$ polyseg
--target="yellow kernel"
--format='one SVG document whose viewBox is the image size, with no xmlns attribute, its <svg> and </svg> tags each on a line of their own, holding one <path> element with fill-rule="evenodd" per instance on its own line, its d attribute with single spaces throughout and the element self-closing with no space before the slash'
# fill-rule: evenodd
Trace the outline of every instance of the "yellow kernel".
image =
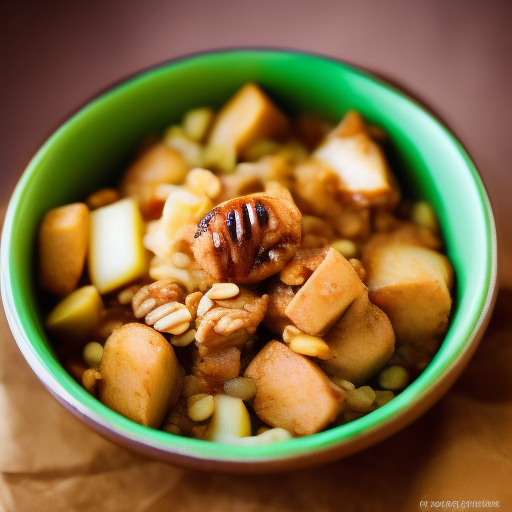
<svg viewBox="0 0 512 512">
<path fill-rule="evenodd" d="M 395 396 L 395 395 L 392 391 L 386 390 L 375 390 L 375 393 L 376 397 L 374 403 L 377 407 L 381 407 L 392 400 Z"/>
<path fill-rule="evenodd" d="M 208 384 L 205 379 L 198 377 L 195 375 L 186 375 L 183 380 L 182 391 L 182 395 L 187 398 L 196 395 L 203 393 L 208 390 Z"/>
<path fill-rule="evenodd" d="M 198 394 L 192 396 L 188 398 L 187 405 L 187 411 L 190 418 L 194 421 L 198 422 L 203 421 L 207 419 L 213 414 L 214 410 L 214 400 L 212 395 L 206 394 Z"/>
<path fill-rule="evenodd" d="M 90 368 L 97 369 L 99 368 L 103 354 L 103 346 L 99 343 L 94 341 L 86 344 L 83 350 L 83 358 Z"/>
<path fill-rule="evenodd" d="M 374 391 L 371 387 L 367 386 L 363 386 L 353 390 L 348 390 L 346 394 L 346 398 L 347 404 L 353 411 L 360 412 L 367 412 L 371 410 L 373 403 L 375 399 L 376 395 Z"/>
<path fill-rule="evenodd" d="M 391 366 L 381 371 L 378 376 L 378 382 L 380 386 L 386 389 L 391 390 L 398 390 L 403 388 L 407 385 L 409 378 L 408 372 L 403 367 L 394 365 L 396 366 Z"/>
<path fill-rule="evenodd" d="M 184 115 L 182 123 L 184 133 L 191 139 L 197 142 L 199 142 L 204 139 L 214 117 L 214 111 L 210 108 L 197 108 L 189 111 Z"/>
<path fill-rule="evenodd" d="M 182 435 L 182 431 L 181 430 L 177 425 L 173 424 L 169 424 L 164 427 L 163 431 L 175 435 Z"/>
<path fill-rule="evenodd" d="M 196 329 L 191 329 L 180 335 L 173 336 L 171 339 L 171 344 L 175 346 L 179 346 L 182 347 L 187 346 L 192 342 L 194 341 L 196 333 Z"/>
<path fill-rule="evenodd" d="M 171 257 L 171 259 L 173 263 L 177 268 L 182 269 L 187 268 L 192 264 L 192 260 L 191 259 L 187 254 L 180 252 L 175 252 Z"/>
<path fill-rule="evenodd" d="M 318 358 L 324 360 L 330 359 L 334 356 L 325 341 L 317 337 L 304 334 L 299 334 L 292 337 L 288 347 L 295 352 L 300 354 Z"/>
<path fill-rule="evenodd" d="M 419 225 L 427 228 L 434 232 L 438 232 L 438 222 L 436 214 L 434 210 L 430 204 L 424 201 L 418 201 L 413 205 L 411 213 L 411 220 L 415 223 Z"/>
<path fill-rule="evenodd" d="M 347 239 L 338 239 L 331 242 L 331 246 L 347 259 L 353 258 L 357 255 L 358 251 L 356 244 L 352 241 Z"/>
<path fill-rule="evenodd" d="M 253 379 L 242 377 L 237 377 L 232 379 L 231 379 L 224 382 L 224 390 L 225 394 L 238 398 L 245 401 L 252 399 L 255 395 L 257 390 L 256 385 Z"/>
</svg>

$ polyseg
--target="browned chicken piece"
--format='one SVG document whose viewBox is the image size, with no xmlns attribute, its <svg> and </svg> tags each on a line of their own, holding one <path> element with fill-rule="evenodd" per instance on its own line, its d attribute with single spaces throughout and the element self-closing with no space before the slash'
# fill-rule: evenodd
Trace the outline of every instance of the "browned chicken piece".
<svg viewBox="0 0 512 512">
<path fill-rule="evenodd" d="M 276 277 L 273 277 L 267 289 L 267 293 L 269 297 L 268 307 L 263 322 L 266 327 L 271 331 L 278 334 L 282 334 L 286 326 L 291 325 L 295 325 L 285 313 L 287 307 L 295 295 L 295 291 L 293 287 L 284 283 Z"/>
<path fill-rule="evenodd" d="M 324 220 L 314 216 L 306 215 L 302 215 L 301 225 L 302 223 L 302 232 L 301 249 L 307 249 L 320 248 L 330 244 L 335 237 L 334 229 Z"/>
<path fill-rule="evenodd" d="M 188 170 L 188 166 L 183 156 L 176 150 L 169 147 L 162 143 L 156 143 L 141 154 L 130 167 L 124 176 L 120 186 L 121 195 L 135 198 L 145 219 L 156 219 L 160 217 L 165 202 L 165 198 L 160 198 L 155 195 L 155 189 L 161 184 L 179 184 L 184 181 Z"/>
<path fill-rule="evenodd" d="M 340 413 L 345 397 L 344 391 L 332 383 L 320 368 L 306 357 L 294 352 L 280 342 L 273 340 L 266 344 L 253 360 L 245 372 L 245 376 L 255 380 L 257 390 L 253 405 L 254 410 L 260 419 L 271 426 L 285 429 L 299 436 L 309 435 L 320 431 L 329 425 Z"/>
<path fill-rule="evenodd" d="M 326 220 L 342 238 L 363 238 L 369 235 L 370 229 L 370 215 L 368 209 L 355 208 L 347 204 L 339 190 L 339 178 L 335 172 L 323 162 L 314 158 L 310 158 L 305 162 L 297 166 L 295 172 L 296 181 L 293 188 L 294 196 L 300 209 L 304 213 L 317 216 Z"/>
<path fill-rule="evenodd" d="M 265 194 L 255 194 L 230 200 L 212 209 L 199 223 L 192 249 L 197 262 L 210 276 L 219 281 L 232 281 L 242 283 L 255 283 L 280 271 L 299 249 L 301 235 L 300 212 L 293 202 L 281 199 Z"/>
<path fill-rule="evenodd" d="M 450 291 L 453 284 L 453 271 L 447 257 L 435 251 L 418 245 L 391 243 L 383 244 L 365 254 L 363 261 L 367 274 L 366 280 L 368 287 L 371 301 L 384 311 L 390 320 L 396 335 L 397 351 L 403 354 L 409 365 L 419 370 L 423 369 L 437 349 L 439 336 L 443 334 L 447 329 L 452 302 Z"/>
<path fill-rule="evenodd" d="M 395 344 L 395 335 L 389 319 L 383 311 L 369 301 L 368 293 L 364 292 L 355 300 L 341 318 L 327 333 L 323 338 L 336 357 L 320 362 L 321 367 L 330 375 L 346 380 L 358 386 L 365 382 L 378 372 L 388 361 L 393 353 Z"/>
<path fill-rule="evenodd" d="M 211 354 L 207 354 L 201 362 L 196 367 L 194 373 L 207 379 L 222 380 L 228 380 L 236 377 L 239 375 L 241 367 L 241 352 L 239 348 L 233 346 L 224 350 Z"/>
<path fill-rule="evenodd" d="M 328 251 L 328 246 L 320 249 L 303 249 L 298 251 L 295 255 L 279 274 L 280 279 L 283 283 L 294 286 L 303 284 L 318 267 L 325 258 Z"/>
<path fill-rule="evenodd" d="M 285 313 L 295 324 L 299 329 L 308 334 L 316 336 L 320 336 L 329 330 L 352 302 L 356 298 L 366 289 L 353 267 L 340 253 L 330 247 L 324 259 L 306 282 L 299 290 L 286 308 Z"/>
<path fill-rule="evenodd" d="M 268 303 L 268 295 L 259 296 L 247 290 L 241 290 L 238 296 L 233 299 L 225 299 L 221 301 L 215 301 L 214 306 L 196 321 L 197 328 L 196 339 L 202 357 L 209 353 L 218 352 L 232 346 L 240 347 L 252 337 L 264 317 Z"/>
</svg>

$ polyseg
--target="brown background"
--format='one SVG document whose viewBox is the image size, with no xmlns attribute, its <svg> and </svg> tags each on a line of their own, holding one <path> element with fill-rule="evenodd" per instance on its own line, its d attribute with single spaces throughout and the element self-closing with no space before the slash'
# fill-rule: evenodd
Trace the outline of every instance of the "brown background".
<svg viewBox="0 0 512 512">
<path fill-rule="evenodd" d="M 469 149 L 489 189 L 500 228 L 501 284 L 512 287 L 512 238 L 507 229 L 511 214 L 512 156 L 512 2 L 502 1 L 344 1 L 264 0 L 252 1 L 152 1 L 1 3 L 0 200 L 2 211 L 27 161 L 42 142 L 72 110 L 110 83 L 141 69 L 184 54 L 207 49 L 250 45 L 288 47 L 323 53 L 374 69 L 409 87 L 440 113 Z M 104 441 L 59 406 L 38 383 L 17 350 L 3 318 L 0 327 L 0 510 L 161 510 L 165 505 L 173 510 L 379 510 L 400 511 L 419 510 L 419 499 L 501 499 L 501 510 L 512 510 L 512 413 L 512 355 L 509 341 L 512 327 L 507 323 L 512 300 L 503 293 L 498 304 L 502 313 L 458 384 L 433 410 L 401 434 L 361 454 L 317 470 L 276 477 L 226 477 L 179 470 L 135 456 Z"/>
</svg>

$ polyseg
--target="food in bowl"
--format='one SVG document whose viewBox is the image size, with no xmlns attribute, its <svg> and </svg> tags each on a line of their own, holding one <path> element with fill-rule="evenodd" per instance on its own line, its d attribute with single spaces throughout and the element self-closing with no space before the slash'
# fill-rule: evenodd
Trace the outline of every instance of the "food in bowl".
<svg viewBox="0 0 512 512">
<path fill-rule="evenodd" d="M 82 202 L 60 207 L 45 214 L 39 233 L 40 286 L 61 299 L 45 322 L 64 365 L 83 386 L 107 406 L 138 423 L 175 434 L 234 444 L 260 444 L 314 433 L 358 418 L 386 404 L 424 369 L 437 350 L 448 325 L 452 302 L 453 270 L 444 254 L 434 211 L 427 203 L 401 200 L 401 191 L 385 157 L 386 134 L 351 110 L 336 127 L 307 113 L 292 122 L 255 83 L 248 83 L 217 113 L 205 106 L 185 113 L 182 124 L 171 126 L 160 138 L 146 140 L 116 189 L 100 189 Z"/>
</svg>

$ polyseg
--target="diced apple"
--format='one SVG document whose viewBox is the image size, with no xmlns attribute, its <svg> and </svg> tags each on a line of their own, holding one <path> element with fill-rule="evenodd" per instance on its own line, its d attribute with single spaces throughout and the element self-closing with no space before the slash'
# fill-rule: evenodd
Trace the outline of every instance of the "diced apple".
<svg viewBox="0 0 512 512">
<path fill-rule="evenodd" d="M 90 235 L 88 261 L 89 274 L 93 283 L 101 295 L 110 292 L 146 274 L 148 270 L 148 256 L 142 242 L 144 231 L 144 225 L 136 202 L 132 198 L 127 198 L 91 212 L 90 219 Z"/>
<path fill-rule="evenodd" d="M 78 342 L 86 340 L 88 334 L 100 323 L 100 315 L 103 309 L 103 302 L 98 292 L 95 287 L 90 285 L 77 289 L 56 305 L 49 315 L 46 321 L 46 326 L 49 331 L 60 339 L 66 341 L 73 341 Z"/>
<path fill-rule="evenodd" d="M 47 212 L 44 217 L 39 230 L 39 253 L 40 283 L 43 288 L 60 296 L 66 296 L 75 289 L 83 270 L 87 250 L 89 226 L 89 211 L 86 205 L 82 203 L 75 203 L 53 209 Z"/>
<path fill-rule="evenodd" d="M 214 398 L 214 412 L 209 424 L 206 434 L 206 439 L 212 441 L 229 443 L 230 439 L 247 437 L 251 435 L 251 426 L 250 417 L 245 405 L 241 399 L 223 394 L 217 394 Z"/>
<path fill-rule="evenodd" d="M 343 316 L 328 332 L 323 338 L 328 345 L 330 349 L 336 356 L 319 364 L 328 374 L 349 381 L 357 386 L 365 382 L 378 372 L 387 362 L 393 353 L 395 344 L 395 335 L 390 322 L 385 313 L 369 301 L 368 295 L 365 291 L 353 302 Z"/>
<path fill-rule="evenodd" d="M 447 258 L 443 255 L 431 249 L 405 244 L 391 243 L 378 246 L 364 257 L 363 264 L 367 272 L 366 279 L 371 301 L 384 311 L 389 318 L 395 332 L 398 344 L 410 344 L 414 346 L 430 346 L 430 351 L 435 350 L 436 338 L 446 330 L 452 302 L 450 292 L 453 282 L 453 271 Z"/>
<path fill-rule="evenodd" d="M 281 428 L 300 436 L 312 434 L 320 431 L 335 419 L 341 410 L 345 396 L 344 392 L 330 381 L 323 371 L 308 358 L 292 351 L 282 343 L 274 340 L 266 344 L 249 365 L 244 375 L 255 380 L 257 390 L 253 405 L 256 414 L 266 423 L 272 426 Z"/>
<path fill-rule="evenodd" d="M 313 153 L 313 157 L 328 165 L 340 178 L 340 190 L 346 197 L 363 206 L 384 203 L 391 192 L 388 176 L 389 171 L 384 154 L 378 145 L 365 133 L 358 133 L 349 137 L 334 137 L 329 139 L 324 143 Z"/>
<path fill-rule="evenodd" d="M 183 375 L 183 371 L 177 360 L 172 347 L 162 335 L 150 327 L 136 323 L 130 323 L 116 329 L 106 342 L 100 367 L 101 379 L 98 384 L 100 401 L 108 407 L 140 424 L 156 428 L 160 426 L 166 412 L 178 398 Z"/>
<path fill-rule="evenodd" d="M 321 336 L 331 327 L 346 310 L 353 300 L 366 290 L 364 285 L 352 266 L 340 253 L 333 248 L 329 248 L 327 254 L 322 262 L 296 294 L 286 308 L 285 313 L 302 332 L 316 336 Z"/>
<path fill-rule="evenodd" d="M 289 122 L 285 115 L 279 110 L 256 84 L 248 83 L 241 88 L 223 107 L 218 114 L 209 136 L 209 145 L 230 148 L 234 148 L 238 155 L 243 154 L 244 150 L 257 140 L 286 134 L 289 126 Z"/>
</svg>

